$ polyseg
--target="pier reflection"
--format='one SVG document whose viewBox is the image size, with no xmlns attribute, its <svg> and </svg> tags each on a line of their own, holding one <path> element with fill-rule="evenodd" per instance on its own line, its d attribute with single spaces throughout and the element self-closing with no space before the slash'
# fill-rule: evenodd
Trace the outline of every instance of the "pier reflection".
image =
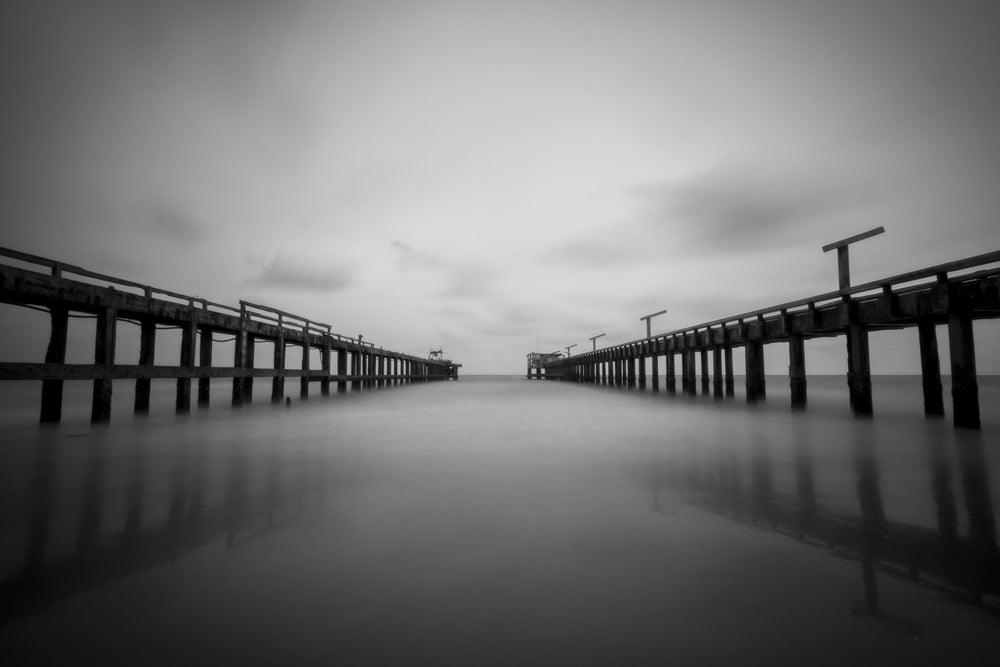
<svg viewBox="0 0 1000 667">
<path fill-rule="evenodd" d="M 22 487 L 5 489 L 9 504 L 3 521 L 4 557 L 0 571 L 0 624 L 47 608 L 51 604 L 145 569 L 176 563 L 189 550 L 217 546 L 227 551 L 286 526 L 309 507 L 325 503 L 326 485 L 334 481 L 325 473 L 326 459 L 299 447 L 263 447 L 235 439 L 215 445 L 195 429 L 146 428 L 138 421 L 133 429 L 95 427 L 77 435 L 58 428 L 41 428 L 16 446 L 20 456 L 6 456 L 8 479 L 26 479 Z"/>
<path fill-rule="evenodd" d="M 886 576 L 936 590 L 948 598 L 1000 618 L 995 596 L 1000 595 L 1000 562 L 988 459 L 981 432 L 931 428 L 906 432 L 918 441 L 894 442 L 891 429 L 878 429 L 871 421 L 859 420 L 840 443 L 819 436 L 819 428 L 811 421 L 793 420 L 786 439 L 768 439 L 752 432 L 726 444 L 667 455 L 661 462 L 642 466 L 642 487 L 654 490 L 658 509 L 663 491 L 673 491 L 698 508 L 756 528 L 827 552 L 833 557 L 858 561 L 860 572 L 860 596 L 850 609 L 856 616 L 876 619 L 894 630 L 917 638 L 923 631 L 897 609 L 887 609 L 879 594 L 879 581 Z M 888 506 L 902 511 L 907 517 L 895 519 Z M 923 500 L 911 494 L 915 492 L 927 494 Z"/>
</svg>

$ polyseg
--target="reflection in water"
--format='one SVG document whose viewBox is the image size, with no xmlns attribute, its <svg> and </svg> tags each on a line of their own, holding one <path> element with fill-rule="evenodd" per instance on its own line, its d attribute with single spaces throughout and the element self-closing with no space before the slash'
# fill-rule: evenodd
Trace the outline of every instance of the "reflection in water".
<svg viewBox="0 0 1000 667">
<path fill-rule="evenodd" d="M 982 593 L 990 582 L 996 582 L 1000 569 L 996 537 L 995 520 L 992 509 L 989 482 L 980 432 L 958 431 L 956 442 L 962 487 L 968 514 L 969 530 L 969 548 L 965 563 L 968 574 L 969 589 L 973 603 L 982 603 Z"/>
<path fill-rule="evenodd" d="M 85 434 L 68 434 L 58 429 L 39 429 L 25 446 L 30 450 L 30 483 L 25 486 L 25 509 L 15 542 L 4 548 L 23 552 L 22 567 L 2 573 L 0 580 L 0 623 L 41 610 L 56 601 L 102 585 L 129 573 L 165 563 L 176 563 L 186 550 L 221 541 L 230 550 L 276 527 L 276 514 L 295 515 L 322 496 L 316 488 L 329 483 L 323 459 L 309 460 L 303 450 L 280 451 L 273 445 L 260 460 L 266 472 L 259 481 L 251 479 L 251 462 L 257 455 L 252 444 L 234 439 L 225 444 L 213 443 L 198 431 L 148 428 L 139 420 L 130 428 L 116 426 L 113 439 L 107 426 L 95 427 Z M 294 491 L 286 494 L 281 484 L 290 457 L 295 457 Z"/>
<path fill-rule="evenodd" d="M 291 410 L 202 411 L 181 420 L 151 418 L 87 429 L 77 438 L 67 429 L 41 430 L 4 454 L 0 477 L 7 499 L 3 538 L 12 536 L 0 587 L 0 616 L 0 644 L 31 653 L 51 627 L 63 631 L 51 655 L 128 647 L 146 657 L 167 628 L 208 644 L 202 664 L 736 664 L 751 655 L 763 664 L 882 664 L 903 645 L 913 647 L 900 663 L 925 664 L 951 650 L 942 628 L 968 630 L 978 651 L 997 637 L 990 615 L 997 610 L 997 549 L 990 475 L 999 461 L 988 437 L 955 432 L 941 424 L 874 419 L 832 418 L 811 394 L 809 411 L 793 413 L 765 404 L 750 408 L 696 398 L 540 383 L 468 382 L 313 403 Z M 129 636 L 104 615 L 112 611 L 141 629 Z M 162 659 L 166 664 L 188 664 L 178 652 Z"/>
<path fill-rule="evenodd" d="M 643 472 L 647 488 L 679 490 L 695 504 L 718 514 L 767 530 L 772 530 L 860 563 L 864 598 L 851 606 L 855 616 L 877 619 L 887 628 L 917 638 L 924 630 L 911 620 L 887 611 L 878 591 L 880 575 L 935 588 L 955 599 L 982 605 L 983 595 L 1000 595 L 1000 568 L 989 476 L 981 434 L 974 431 L 952 431 L 933 423 L 925 433 L 930 495 L 936 512 L 936 529 L 889 519 L 884 502 L 879 450 L 894 443 L 891 432 L 877 430 L 873 420 L 857 420 L 841 447 L 849 449 L 857 509 L 853 512 L 841 501 L 824 505 L 817 491 L 816 448 L 817 431 L 809 419 L 796 413 L 791 421 L 787 449 L 788 477 L 787 491 L 778 490 L 775 480 L 779 465 L 766 438 L 754 433 L 747 437 L 745 457 L 736 447 L 714 449 L 715 475 L 704 475 L 704 451 L 670 459 L 670 465 L 648 465 Z M 968 522 L 964 535 L 961 529 L 953 486 L 952 458 L 956 459 Z M 829 465 L 831 447 L 825 442 L 824 455 Z M 1000 610 L 993 606 L 988 611 L 1000 618 Z"/>
</svg>

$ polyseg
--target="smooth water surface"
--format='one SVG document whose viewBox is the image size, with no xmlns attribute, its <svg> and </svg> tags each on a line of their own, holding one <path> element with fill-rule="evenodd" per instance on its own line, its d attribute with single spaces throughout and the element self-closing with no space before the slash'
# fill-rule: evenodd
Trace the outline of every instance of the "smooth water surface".
<svg viewBox="0 0 1000 667">
<path fill-rule="evenodd" d="M 921 415 L 919 378 L 875 378 L 875 419 L 856 419 L 848 412 L 842 379 L 810 380 L 810 408 L 791 411 L 779 382 L 769 382 L 765 404 L 502 377 L 473 378 L 236 409 L 222 405 L 176 417 L 165 410 L 138 419 L 117 408 L 111 424 L 92 427 L 70 407 L 63 425 L 44 429 L 8 414 L 0 458 L 0 539 L 0 660 L 5 664 L 681 665 L 746 664 L 987 664 L 1000 647 L 1000 594 L 995 520 L 1000 470 L 1000 425 L 990 409 L 1000 396 L 995 380 L 983 380 L 984 429 L 969 432 Z M 22 391 L 6 404 L 36 411 Z"/>
</svg>

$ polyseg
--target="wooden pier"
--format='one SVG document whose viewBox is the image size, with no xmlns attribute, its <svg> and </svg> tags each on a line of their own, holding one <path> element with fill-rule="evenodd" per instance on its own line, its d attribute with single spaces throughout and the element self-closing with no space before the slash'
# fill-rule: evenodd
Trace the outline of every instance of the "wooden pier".
<svg viewBox="0 0 1000 667">
<path fill-rule="evenodd" d="M 75 266 L 0 247 L 0 256 L 46 269 L 38 271 L 0 263 L 0 302 L 49 311 L 51 326 L 43 363 L 0 363 L 0 380 L 42 380 L 40 422 L 59 422 L 62 414 L 63 385 L 66 380 L 91 380 L 93 384 L 91 422 L 106 422 L 111 418 L 112 380 L 135 379 L 135 413 L 149 411 L 151 379 L 176 378 L 176 412 L 183 413 L 191 409 L 192 383 L 197 380 L 196 402 L 200 407 L 210 404 L 210 378 L 232 378 L 231 404 L 236 407 L 251 400 L 255 378 L 271 378 L 271 401 L 285 401 L 285 378 L 299 378 L 299 397 L 308 397 L 311 383 L 318 383 L 321 395 L 328 395 L 334 382 L 339 393 L 373 388 L 406 383 L 457 379 L 459 364 L 446 360 L 427 359 L 379 348 L 369 342 L 332 333 L 329 325 L 263 305 L 242 301 L 234 307 L 101 274 Z M 95 318 L 94 364 L 65 364 L 69 318 L 80 315 Z M 138 365 L 115 364 L 117 322 L 130 321 L 141 327 Z M 178 365 L 154 365 L 157 329 L 165 326 L 182 331 Z M 231 366 L 213 366 L 213 345 L 218 334 L 234 340 L 234 355 Z M 254 354 L 257 341 L 274 343 L 273 368 L 256 368 Z M 302 368 L 285 368 L 285 348 L 290 345 L 302 347 Z M 310 368 L 310 350 L 319 350 L 320 368 Z M 67 274 L 107 283 L 102 286 L 69 278 Z"/>
<path fill-rule="evenodd" d="M 545 378 L 626 386 L 646 387 L 646 358 L 651 360 L 653 390 L 660 386 L 659 358 L 664 357 L 666 391 L 676 392 L 676 357 L 680 356 L 681 391 L 695 395 L 698 391 L 697 369 L 700 361 L 702 394 L 711 392 L 718 398 L 734 396 L 733 348 L 744 348 L 746 375 L 746 400 L 752 403 L 766 398 L 763 345 L 788 343 L 788 373 L 793 408 L 804 408 L 807 402 L 807 382 L 804 340 L 820 337 L 843 336 L 846 341 L 849 397 L 852 410 L 859 415 L 873 414 L 873 405 L 868 332 L 917 327 L 919 339 L 925 414 L 944 415 L 943 388 L 935 326 L 946 325 L 948 330 L 954 426 L 980 428 L 980 412 L 973 332 L 974 320 L 1000 317 L 1000 266 L 1000 250 L 850 287 L 841 278 L 841 289 L 583 353 L 549 361 L 542 368 Z"/>
</svg>

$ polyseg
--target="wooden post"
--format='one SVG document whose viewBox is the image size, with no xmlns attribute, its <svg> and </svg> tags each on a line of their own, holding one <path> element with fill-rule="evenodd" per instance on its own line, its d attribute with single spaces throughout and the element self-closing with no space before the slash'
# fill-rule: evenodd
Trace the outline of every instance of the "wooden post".
<svg viewBox="0 0 1000 667">
<path fill-rule="evenodd" d="M 638 367 L 638 371 L 639 389 L 645 389 L 647 384 L 646 367 L 646 356 L 640 353 L 637 359 Z"/>
<path fill-rule="evenodd" d="M 655 393 L 659 391 L 659 358 L 658 350 L 654 349 L 651 360 L 652 389 Z"/>
<path fill-rule="evenodd" d="M 950 311 L 948 316 L 949 346 L 951 359 L 953 411 L 953 422 L 956 427 L 973 428 L 980 429 L 980 416 L 972 321 L 967 312 L 955 309 L 955 299 L 950 299 Z"/>
<path fill-rule="evenodd" d="M 746 367 L 746 399 L 748 403 L 753 403 L 766 398 L 763 342 L 759 340 L 748 340 L 745 345 Z"/>
<path fill-rule="evenodd" d="M 255 368 L 255 346 L 256 338 L 251 334 L 247 333 L 246 338 L 246 354 L 245 368 L 250 369 Z M 254 379 L 251 374 L 243 378 L 243 402 L 248 404 L 252 403 Z"/>
<path fill-rule="evenodd" d="M 116 310 L 109 306 L 100 309 L 97 314 L 94 361 L 95 365 L 103 367 L 106 377 L 93 380 L 93 387 L 91 423 L 110 422 L 112 393 L 112 375 L 114 367 L 116 332 Z"/>
<path fill-rule="evenodd" d="M 873 413 L 873 408 L 868 337 L 867 327 L 859 323 L 854 322 L 849 325 L 847 333 L 848 365 L 848 380 L 851 408 L 857 415 L 869 415 Z"/>
<path fill-rule="evenodd" d="M 352 378 L 351 385 L 351 392 L 358 392 L 361 388 L 361 383 L 358 377 L 360 375 L 361 363 L 361 354 L 357 349 L 351 350 L 351 374 Z"/>
<path fill-rule="evenodd" d="M 693 396 L 697 395 L 697 383 L 696 378 L 697 374 L 695 349 L 687 347 L 682 351 L 684 376 L 683 381 L 685 389 L 685 393 Z"/>
<path fill-rule="evenodd" d="M 339 377 L 337 384 L 337 393 L 347 393 L 347 383 L 345 379 L 342 378 L 348 374 L 347 357 L 348 353 L 346 349 L 342 348 L 337 348 L 337 374 Z"/>
<path fill-rule="evenodd" d="M 155 320 L 150 317 L 143 317 L 140 321 L 140 337 L 139 366 L 153 366 L 155 362 L 155 347 L 156 325 Z M 150 406 L 151 378 L 136 378 L 134 405 L 134 413 L 139 414 L 149 413 Z"/>
<path fill-rule="evenodd" d="M 321 396 L 329 396 L 330 392 L 330 379 L 329 377 L 331 369 L 331 348 L 330 337 L 324 334 L 321 350 L 321 368 L 324 373 L 324 377 L 320 380 Z"/>
<path fill-rule="evenodd" d="M 918 323 L 924 406 L 925 415 L 944 415 L 943 397 L 937 336 L 934 322 L 929 319 L 921 319 Z"/>
<path fill-rule="evenodd" d="M 213 332 L 209 327 L 203 326 L 200 331 L 199 360 L 199 368 L 210 368 L 212 364 Z M 207 407 L 210 402 L 210 395 L 211 377 L 200 377 L 198 381 L 198 386 L 197 405 Z"/>
<path fill-rule="evenodd" d="M 789 361 L 789 378 L 791 398 L 791 407 L 796 408 L 804 408 L 807 404 L 807 383 L 805 367 L 804 336 L 799 333 L 791 333 L 788 341 Z"/>
<path fill-rule="evenodd" d="M 65 364 L 68 327 L 68 310 L 62 306 L 50 306 L 50 336 L 45 356 L 45 364 Z M 64 381 L 60 379 L 47 379 L 42 381 L 42 389 L 40 419 L 40 423 L 58 423 L 61 419 L 61 415 Z"/>
<path fill-rule="evenodd" d="M 308 338 L 308 332 L 305 332 L 304 334 L 301 368 L 304 371 L 310 371 L 310 344 Z M 300 398 L 305 399 L 309 397 L 309 377 L 304 373 L 300 379 Z"/>
<path fill-rule="evenodd" d="M 182 337 L 180 353 L 179 366 L 193 373 L 195 357 L 197 326 L 194 320 L 183 323 L 181 329 Z M 175 407 L 176 413 L 185 413 L 190 411 L 191 399 L 191 375 L 177 378 Z"/>
<path fill-rule="evenodd" d="M 676 392 L 676 380 L 675 357 L 674 350 L 668 349 L 665 358 L 666 388 L 668 393 L 675 394 Z"/>
<path fill-rule="evenodd" d="M 722 356 L 722 348 L 716 344 L 712 349 L 712 370 L 713 396 L 716 398 L 723 398 L 723 393 Z"/>
<path fill-rule="evenodd" d="M 245 326 L 245 306 L 242 307 L 239 329 L 235 332 L 234 345 L 234 360 L 233 365 L 236 370 L 246 369 L 247 365 L 247 340 L 248 336 Z M 244 386 L 243 377 L 238 376 L 234 376 L 233 380 L 232 403 L 234 407 L 242 406 L 244 399 Z"/>
<path fill-rule="evenodd" d="M 279 313 L 278 333 L 277 337 L 274 341 L 273 360 L 273 367 L 276 373 L 272 380 L 272 386 L 271 403 L 280 403 L 284 402 L 285 396 L 285 376 L 282 374 L 285 368 L 286 351 L 282 316 Z"/>
<path fill-rule="evenodd" d="M 726 397 L 735 397 L 735 382 L 733 366 L 732 346 L 727 344 L 723 348 L 725 383 L 725 393 Z"/>
<path fill-rule="evenodd" d="M 701 384 L 702 394 L 707 394 L 709 391 L 709 373 L 708 352 L 707 348 L 703 348 L 700 350 Z"/>
</svg>

